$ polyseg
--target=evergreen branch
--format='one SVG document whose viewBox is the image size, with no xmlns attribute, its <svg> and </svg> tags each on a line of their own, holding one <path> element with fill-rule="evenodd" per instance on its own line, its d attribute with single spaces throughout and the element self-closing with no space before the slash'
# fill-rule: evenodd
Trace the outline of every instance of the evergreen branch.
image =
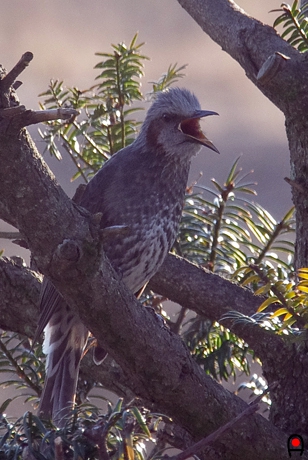
<svg viewBox="0 0 308 460">
<path fill-rule="evenodd" d="M 306 16 L 307 10 L 307 5 L 303 5 L 303 8 L 298 8 L 298 0 L 294 0 L 292 6 L 286 3 L 281 3 L 281 9 L 271 10 L 271 12 L 283 12 L 274 22 L 273 26 L 276 27 L 281 24 L 285 30 L 280 36 L 285 39 L 294 47 L 303 52 L 308 50 L 308 41 L 307 28 L 308 20 Z"/>
<path fill-rule="evenodd" d="M 41 387 L 33 383 L 31 379 L 27 376 L 23 369 L 18 363 L 13 356 L 10 351 L 4 344 L 1 338 L 0 340 L 0 349 L 4 355 L 9 361 L 13 368 L 15 369 L 16 375 L 24 381 L 28 387 L 32 389 L 39 397 L 41 393 Z"/>
<path fill-rule="evenodd" d="M 282 293 L 278 290 L 276 286 L 271 283 L 271 281 L 261 268 L 257 265 L 255 264 L 251 264 L 250 266 L 253 271 L 258 275 L 260 279 L 265 285 L 270 284 L 270 289 L 277 298 L 286 309 L 296 320 L 298 324 L 301 328 L 305 328 L 306 324 L 306 322 L 303 317 L 296 313 L 294 309 L 288 305 L 288 304 Z"/>
</svg>

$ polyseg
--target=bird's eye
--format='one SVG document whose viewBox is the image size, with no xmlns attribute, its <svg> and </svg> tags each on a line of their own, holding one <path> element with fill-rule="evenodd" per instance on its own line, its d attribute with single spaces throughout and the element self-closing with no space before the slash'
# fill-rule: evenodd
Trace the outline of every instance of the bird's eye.
<svg viewBox="0 0 308 460">
<path fill-rule="evenodd" d="M 166 123 L 170 122 L 172 117 L 168 114 L 164 113 L 166 114 L 163 114 L 163 119 Z"/>
</svg>

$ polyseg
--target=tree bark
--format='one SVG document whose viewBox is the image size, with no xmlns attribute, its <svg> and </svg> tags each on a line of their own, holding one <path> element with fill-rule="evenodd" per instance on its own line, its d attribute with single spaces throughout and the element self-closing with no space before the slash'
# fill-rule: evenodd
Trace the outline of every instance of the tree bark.
<svg viewBox="0 0 308 460">
<path fill-rule="evenodd" d="M 236 309 L 244 315 L 253 313 L 263 299 L 253 295 L 249 290 L 240 287 L 224 279 L 175 256 L 169 255 L 160 271 L 151 281 L 151 287 L 161 294 L 165 295 L 200 314 L 209 317 L 213 320 L 217 320 L 230 309 Z M 6 313 L 0 324 L 2 328 L 16 331 L 27 334 L 35 329 L 37 305 L 40 280 L 28 269 L 6 259 L 0 259 L 0 280 L 14 280 L 13 284 L 9 282 L 1 297 L 0 310 Z M 264 353 L 264 368 L 270 369 L 271 373 L 269 382 L 278 381 L 278 391 L 284 391 L 285 372 L 287 360 L 298 359 L 293 350 L 278 337 L 254 324 L 249 324 L 234 326 L 235 332 L 245 337 L 256 350 L 261 343 L 260 353 Z M 108 389 L 123 397 L 130 399 L 133 394 L 144 395 L 138 379 L 131 378 L 131 371 L 123 371 L 120 366 L 111 365 L 109 361 L 101 366 L 94 366 L 89 356 L 82 363 L 81 378 L 85 380 L 92 379 L 93 382 L 100 382 Z M 19 322 L 19 306 L 15 299 L 15 295 L 11 288 L 12 284 L 18 292 L 26 292 L 29 285 L 31 289 L 26 297 L 28 303 L 24 302 L 23 309 L 30 315 L 29 324 L 25 324 L 22 318 Z M 162 410 L 160 401 L 145 396 L 146 404 L 157 411 Z M 140 322 L 135 326 L 141 335 Z M 156 352 L 151 355 L 152 360 L 157 356 Z M 216 418 L 216 414 L 211 413 L 210 417 Z M 7 309 L 8 303 L 11 307 L 8 313 Z M 274 416 L 279 416 L 278 409 Z M 262 442 L 267 442 L 262 436 Z M 272 396 L 275 400 L 275 391 Z M 209 406 L 206 411 L 211 411 Z M 150 380 L 146 384 L 151 385 Z M 191 434 L 190 439 L 195 437 Z"/>
<path fill-rule="evenodd" d="M 235 323 L 231 320 L 226 320 L 222 323 L 247 342 L 261 360 L 264 374 L 270 384 L 279 383 L 271 392 L 272 403 L 271 412 L 271 420 L 287 432 L 298 432 L 298 422 L 293 410 L 294 404 L 300 408 L 301 420 L 301 430 L 306 430 L 306 422 L 302 415 L 307 409 L 307 404 L 305 400 L 307 372 L 306 353 L 305 349 L 297 350 L 294 346 L 272 332 L 266 330 L 248 319 L 256 310 L 264 299 L 254 295 L 250 291 L 176 256 L 170 254 L 165 261 L 159 272 L 153 277 L 149 285 L 154 291 L 193 311 L 214 321 L 220 321 L 225 314 L 232 310 L 244 315 L 241 322 Z M 0 284 L 2 295 L 0 299 L 0 325 L 2 329 L 15 331 L 33 337 L 37 319 L 37 306 L 40 282 L 35 273 L 27 268 L 3 258 L 0 262 Z M 116 378 L 108 375 L 106 367 L 91 366 L 88 359 L 82 371 L 82 375 L 86 376 L 90 365 L 93 381 L 103 383 L 105 387 L 112 391 L 112 387 L 121 396 L 131 394 L 123 384 L 128 377 L 122 378 L 122 384 L 117 370 L 113 369 L 116 373 Z M 27 317 L 25 322 L 25 316 L 19 317 L 20 303 Z M 138 389 L 132 381 L 130 387 L 132 391 L 138 394 Z"/>
<path fill-rule="evenodd" d="M 291 171 L 291 181 L 293 201 L 296 208 L 296 255 L 295 262 L 296 268 L 308 266 L 308 204 L 306 199 L 308 188 L 308 139 L 307 135 L 308 117 L 308 60 L 306 54 L 301 54 L 280 37 L 273 28 L 266 25 L 249 16 L 232 0 L 178 0 L 179 4 L 183 7 L 208 35 L 242 66 L 247 76 L 262 93 L 269 99 L 284 113 L 286 122 L 286 131 L 290 149 Z"/>
<path fill-rule="evenodd" d="M 79 314 L 82 320 L 120 366 L 125 375 L 129 376 L 128 384 L 132 392 L 168 415 L 196 441 L 201 439 L 241 413 L 247 406 L 241 399 L 228 392 L 204 373 L 192 358 L 179 337 L 166 328 L 151 310 L 142 309 L 132 294 L 127 291 L 114 272 L 101 250 L 99 229 L 96 216 L 91 216 L 68 199 L 42 160 L 26 131 L 20 128 L 21 124 L 27 125 L 33 114 L 17 113 L 17 123 L 14 122 L 15 110 L 11 117 L 0 117 L 0 217 L 16 227 L 26 241 L 38 269 L 51 280 L 65 299 Z M 286 430 L 285 434 L 258 414 L 249 415 L 249 423 L 242 421 L 206 450 L 207 459 L 217 458 L 234 459 L 288 459 L 287 448 L 288 429 L 299 426 L 302 432 L 306 427 L 305 410 L 301 411 L 301 424 L 297 425 L 299 416 L 284 425 L 280 415 L 286 413 L 281 405 L 281 399 L 277 392 L 276 423 Z M 186 275 L 191 282 L 195 276 L 203 295 L 199 299 L 189 285 L 179 278 L 173 280 L 173 290 L 168 282 L 171 276 L 170 269 L 177 270 L 178 259 L 168 258 L 166 265 L 152 282 L 158 293 L 171 292 L 170 297 L 190 307 L 196 302 L 196 311 L 205 312 L 201 304 L 208 298 L 206 314 L 216 319 L 220 318 L 209 305 L 216 305 L 220 314 L 234 307 L 251 315 L 258 301 L 249 292 L 213 275 L 211 279 L 215 287 L 201 288 L 206 272 L 184 261 Z M 278 375 L 282 389 L 286 357 L 290 363 L 293 357 L 299 363 L 297 352 L 286 341 L 262 329 L 257 325 L 226 323 L 248 342 L 253 343 L 264 361 L 269 381 Z M 2 108 L 7 109 L 18 105 L 13 93 L 8 93 L 8 88 L 3 85 Z M 298 404 L 298 397 L 288 393 L 291 403 L 287 404 L 289 412 L 293 402 Z M 297 377 L 298 373 L 292 368 L 292 377 Z M 229 292 L 229 302 L 230 308 L 225 302 Z M 1 314 L 3 323 L 9 320 Z M 305 379 L 302 373 L 300 386 Z M 276 373 L 272 370 L 276 361 Z M 34 320 L 29 316 L 29 325 Z M 304 410 L 307 403 L 302 403 Z"/>
<path fill-rule="evenodd" d="M 99 235 L 96 222 L 68 199 L 49 173 L 26 133 L 22 131 L 19 135 L 0 135 L 0 160 L 3 167 L 0 171 L 0 216 L 13 222 L 26 240 L 39 269 L 48 276 L 71 306 L 77 311 L 84 322 L 130 378 L 129 383 L 134 392 L 144 400 L 155 404 L 161 412 L 169 415 L 197 441 L 238 415 L 247 406 L 241 399 L 231 394 L 205 374 L 194 361 L 178 336 L 171 333 L 151 311 L 141 308 L 132 294 L 128 293 L 111 268 L 109 263 L 100 252 Z M 249 427 L 243 439 L 244 421 L 212 446 L 211 451 L 218 459 L 222 452 L 226 452 L 229 459 L 243 459 L 254 454 L 260 459 L 264 450 L 264 445 L 268 446 L 268 459 L 284 458 L 287 436 L 281 432 L 259 415 L 250 415 Z M 243 441 L 247 437 L 253 437 L 259 433 L 259 441 L 252 447 Z"/>
<path fill-rule="evenodd" d="M 284 113 L 286 130 L 289 144 L 291 169 L 289 182 L 292 188 L 292 196 L 296 211 L 295 268 L 308 267 L 308 199 L 308 128 L 308 55 L 300 53 L 277 35 L 274 29 L 250 17 L 231 0 L 178 0 L 179 4 L 183 7 L 208 35 L 239 63 L 255 86 Z M 287 432 L 297 431 L 308 432 L 307 401 L 305 382 L 307 378 L 307 364 L 304 350 L 300 351 L 294 346 L 294 356 L 287 358 L 283 367 L 283 355 L 279 352 L 275 355 L 280 362 L 278 366 L 268 367 L 269 356 L 263 362 L 263 371 L 269 381 L 278 376 L 284 376 L 284 384 L 272 393 L 272 405 L 270 419 L 278 426 Z M 300 409 L 294 412 L 295 407 Z"/>
</svg>

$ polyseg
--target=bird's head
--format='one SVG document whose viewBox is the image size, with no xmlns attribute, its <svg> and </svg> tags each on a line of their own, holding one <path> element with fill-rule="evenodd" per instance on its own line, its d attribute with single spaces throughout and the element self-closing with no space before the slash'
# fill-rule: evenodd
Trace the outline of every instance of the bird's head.
<svg viewBox="0 0 308 460">
<path fill-rule="evenodd" d="M 218 115 L 216 112 L 201 110 L 200 105 L 195 95 L 185 89 L 174 88 L 164 92 L 158 93 L 157 97 L 148 111 L 146 118 L 143 125 L 142 132 L 146 137 L 148 145 L 155 148 L 159 151 L 163 151 L 165 155 L 174 155 L 189 158 L 198 153 L 202 145 L 207 147 L 219 153 L 217 149 L 214 145 L 203 133 L 200 126 L 200 119 L 210 115 Z"/>
</svg>

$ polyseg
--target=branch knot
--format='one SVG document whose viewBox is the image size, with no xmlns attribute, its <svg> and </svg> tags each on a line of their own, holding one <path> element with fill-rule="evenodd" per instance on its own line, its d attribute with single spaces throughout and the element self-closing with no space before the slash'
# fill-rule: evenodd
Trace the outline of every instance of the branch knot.
<svg viewBox="0 0 308 460">
<path fill-rule="evenodd" d="M 279 52 L 275 52 L 275 53 L 268 57 L 261 67 L 256 77 L 258 83 L 264 84 L 267 83 L 274 78 L 277 74 L 279 72 L 286 66 L 286 62 L 291 58 Z"/>
<path fill-rule="evenodd" d="M 79 245 L 74 241 L 70 239 L 65 239 L 58 247 L 56 251 L 55 256 L 59 259 L 64 262 L 65 266 L 66 265 L 68 261 L 70 264 L 78 262 L 81 256 L 81 251 Z"/>
</svg>

